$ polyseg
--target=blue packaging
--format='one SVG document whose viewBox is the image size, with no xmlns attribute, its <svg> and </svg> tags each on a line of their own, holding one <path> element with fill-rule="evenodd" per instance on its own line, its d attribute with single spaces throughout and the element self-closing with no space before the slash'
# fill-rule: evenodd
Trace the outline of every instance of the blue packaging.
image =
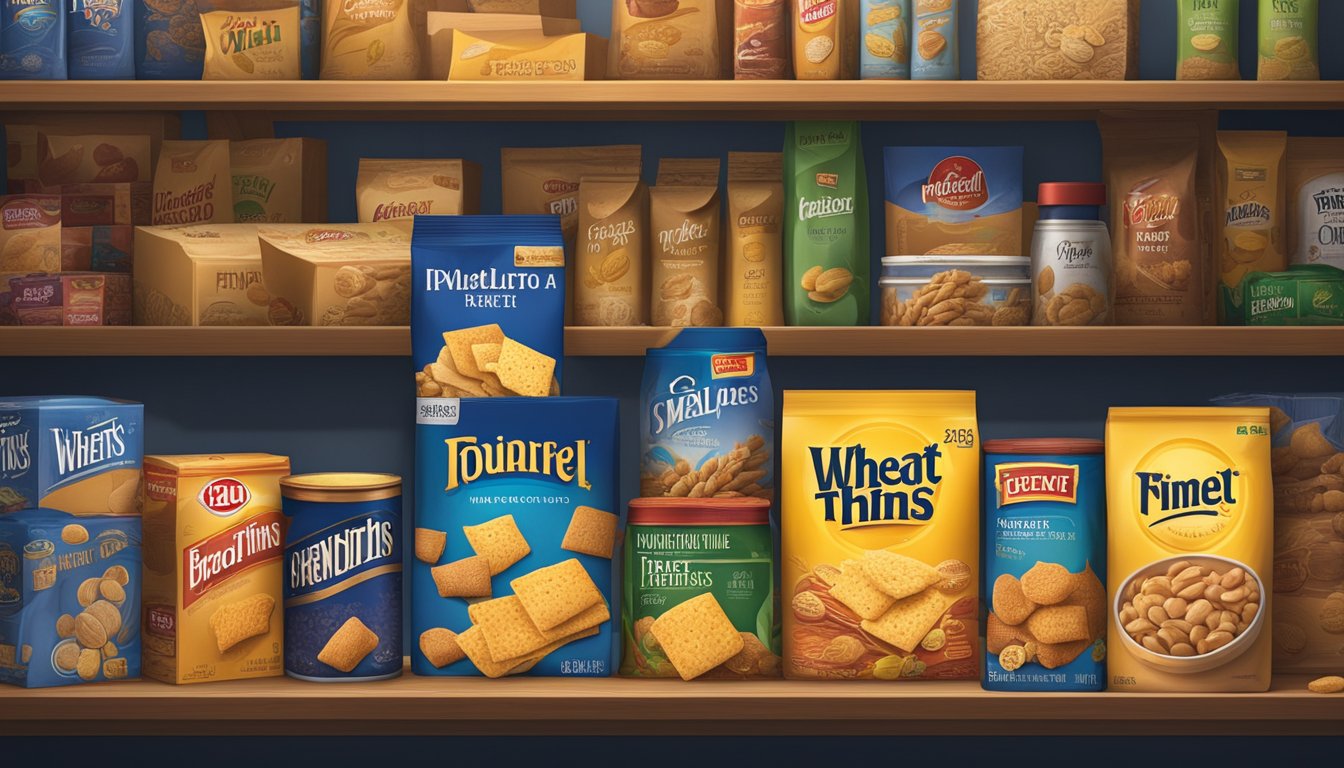
<svg viewBox="0 0 1344 768">
<path fill-rule="evenodd" d="M 205 52 L 204 33 L 197 0 L 134 0 L 135 78 L 142 80 L 200 80 L 202 75 Z"/>
<path fill-rule="evenodd" d="M 912 33 L 911 64 L 911 75 L 913 80 L 960 80 L 958 29 L 958 0 L 945 0 L 941 3 L 915 2 L 915 21 Z"/>
<path fill-rule="evenodd" d="M 416 448 L 416 533 L 444 533 L 442 552 L 417 552 L 412 575 L 412 632 L 420 640 L 411 648 L 413 672 L 422 675 L 466 676 L 515 674 L 602 677 L 613 671 L 612 559 L 561 548 L 578 506 L 618 515 L 618 401 L 613 398 L 420 398 L 417 405 Z M 548 653 L 519 656 L 516 664 L 489 665 L 479 671 L 473 659 L 482 659 L 480 631 L 468 610 L 482 601 L 458 596 L 441 596 L 432 570 L 478 554 L 464 528 L 490 523 L 486 531 L 515 533 L 526 541 L 527 553 L 490 577 L 490 599 L 512 598 L 515 580 L 540 569 L 576 559 L 601 594 L 609 617 L 595 626 L 597 633 L 569 641 Z M 446 629 L 459 635 L 458 642 L 470 657 L 436 668 L 426 655 L 423 634 L 432 629 Z M 472 532 L 480 540 L 480 528 Z"/>
<path fill-rule="evenodd" d="M 300 0 L 301 75 L 303 79 L 314 80 L 319 78 L 320 68 L 321 34 L 321 11 L 319 0 Z"/>
<path fill-rule="evenodd" d="M 411 254 L 414 282 L 411 319 L 412 351 L 418 396 L 451 397 L 545 396 L 559 394 L 562 378 L 565 293 L 564 244 L 559 216 L 510 215 L 506 216 L 418 216 L 414 219 Z M 482 369 L 498 360 L 497 373 Z"/>
<path fill-rule="evenodd" d="M 290 677 L 317 682 L 353 682 L 399 677 L 403 668 L 401 595 L 402 591 L 401 478 L 395 475 L 363 473 L 325 473 L 288 476 L 280 480 L 286 526 L 284 580 L 285 673 Z"/>
<path fill-rule="evenodd" d="M 70 79 L 106 80 L 135 78 L 134 55 L 135 47 L 134 16 L 128 0 L 71 0 L 67 15 L 68 37 L 68 74 Z"/>
<path fill-rule="evenodd" d="M 47 80 L 63 80 L 67 78 L 65 24 L 59 0 L 0 0 L 0 79 Z"/>
<path fill-rule="evenodd" d="M 143 405 L 133 402 L 93 397 L 36 397 L 0 398 L 0 513 L 41 506 L 77 514 L 140 514 L 139 491 L 143 453 Z"/>
<path fill-rule="evenodd" d="M 1047 438 L 1041 439 L 992 440 L 985 442 L 986 489 L 984 594 L 989 602 L 983 686 L 986 690 L 1025 691 L 1102 691 L 1106 683 L 1106 637 L 1108 605 L 1105 583 L 1105 469 L 1102 440 Z M 1050 644 L 1039 643 L 1030 629 L 1038 611 L 1071 612 L 1086 618 L 1075 640 Z"/>
<path fill-rule="evenodd" d="M 910 66 L 912 7 L 911 0 L 861 0 L 859 12 L 862 26 L 860 38 L 860 79 L 887 79 L 908 80 L 911 76 Z M 888 47 L 893 51 L 890 55 L 883 55 Z"/>
<path fill-rule="evenodd" d="M 31 688 L 137 678 L 140 674 L 140 619 L 141 519 L 137 516 L 78 516 L 55 510 L 36 508 L 0 515 L 0 682 Z"/>
</svg>

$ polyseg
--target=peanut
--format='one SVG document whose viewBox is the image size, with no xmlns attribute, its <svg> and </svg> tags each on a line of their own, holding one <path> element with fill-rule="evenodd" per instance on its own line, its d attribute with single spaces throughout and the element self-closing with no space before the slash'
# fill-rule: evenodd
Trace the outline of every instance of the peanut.
<svg viewBox="0 0 1344 768">
<path fill-rule="evenodd" d="M 1192 565 L 1186 561 L 1176 561 L 1161 575 L 1133 579 L 1122 591 L 1126 598 L 1118 612 L 1118 620 L 1133 640 L 1151 652 L 1171 656 L 1186 657 L 1207 654 L 1229 645 L 1249 629 L 1260 610 L 1260 587 L 1253 575 L 1238 567 L 1221 573 L 1210 567 Z"/>
</svg>

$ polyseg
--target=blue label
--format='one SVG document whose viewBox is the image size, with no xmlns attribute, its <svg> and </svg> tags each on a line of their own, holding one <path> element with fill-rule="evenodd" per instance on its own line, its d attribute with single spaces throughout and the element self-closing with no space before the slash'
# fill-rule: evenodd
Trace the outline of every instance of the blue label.
<svg viewBox="0 0 1344 768">
<path fill-rule="evenodd" d="M 284 498 L 283 505 L 288 522 L 285 553 L 285 667 L 287 674 L 305 678 L 330 679 L 378 678 L 399 674 L 402 668 L 401 621 L 402 565 L 401 526 L 401 497 L 355 502 L 319 502 Z M 347 673 L 317 658 L 334 635 L 354 617 L 378 637 L 377 645 Z"/>
<path fill-rule="evenodd" d="M 134 79 L 134 18 L 126 0 L 70 0 L 68 15 L 68 55 L 69 75 L 70 79 Z"/>
<path fill-rule="evenodd" d="M 910 79 L 910 55 L 911 47 L 912 5 L 911 0 L 861 0 L 860 13 L 863 20 L 862 43 L 859 47 L 860 53 L 860 79 Z M 887 53 L 884 47 L 888 42 L 893 52 L 889 55 L 878 55 Z M 883 39 L 879 41 L 869 41 L 869 34 Z"/>
<path fill-rule="evenodd" d="M 889 147 L 884 149 L 886 203 L 927 216 L 932 221 L 945 224 L 971 223 L 981 218 L 1018 211 L 1022 205 L 1023 152 L 1022 147 Z"/>
<path fill-rule="evenodd" d="M 204 33 L 196 0 L 135 0 L 135 78 L 145 80 L 199 80 L 202 74 L 205 50 Z"/>
<path fill-rule="evenodd" d="M 0 0 L 0 79 L 67 79 L 65 27 L 57 0 Z"/>
</svg>

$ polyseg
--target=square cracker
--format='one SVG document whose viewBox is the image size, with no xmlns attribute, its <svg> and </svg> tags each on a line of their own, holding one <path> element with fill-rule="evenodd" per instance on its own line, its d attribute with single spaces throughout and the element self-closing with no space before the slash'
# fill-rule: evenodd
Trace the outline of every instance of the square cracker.
<svg viewBox="0 0 1344 768">
<path fill-rule="evenodd" d="M 473 359 L 478 369 L 482 371 L 489 371 L 491 367 L 498 361 L 502 344 L 492 343 L 482 343 L 480 344 L 472 344 L 471 349 Z"/>
<path fill-rule="evenodd" d="M 610 619 L 610 610 L 605 600 L 583 611 L 550 630 L 543 630 L 542 634 L 550 641 L 554 641 L 600 625 Z"/>
<path fill-rule="evenodd" d="M 521 396 L 534 397 L 544 397 L 550 395 L 556 360 L 512 339 L 503 339 L 499 358 L 493 370 L 502 385 Z"/>
<path fill-rule="evenodd" d="M 879 619 L 860 622 L 864 631 L 885 641 L 894 647 L 905 652 L 912 652 L 925 636 L 939 621 L 945 610 L 945 598 L 935 589 L 928 589 L 920 593 L 897 601 Z"/>
<path fill-rule="evenodd" d="M 270 620 L 276 600 L 269 594 L 256 594 L 245 598 L 223 604 L 212 613 L 208 622 L 215 636 L 219 653 L 223 654 L 243 640 L 268 633 L 270 629 Z"/>
<path fill-rule="evenodd" d="M 479 671 L 488 678 L 497 678 L 512 674 L 521 674 L 531 669 L 538 661 L 566 644 L 598 634 L 598 629 L 592 628 L 558 640 L 542 648 L 525 658 L 510 659 L 503 662 L 497 662 L 493 660 L 479 628 L 474 626 L 457 635 L 458 645 Z"/>
<path fill-rule="evenodd" d="M 866 553 L 862 561 L 863 573 L 874 587 L 893 598 L 900 599 L 916 594 L 939 582 L 942 577 L 935 568 L 919 560 L 884 550 L 874 550 Z"/>
<path fill-rule="evenodd" d="M 420 560 L 431 565 L 437 564 L 446 545 L 446 532 L 432 529 L 416 527 L 414 535 L 415 556 Z"/>
<path fill-rule="evenodd" d="M 557 564 L 541 568 L 512 580 L 509 584 L 530 618 L 539 630 L 548 630 L 553 628 L 590 607 L 603 601 L 603 595 L 581 563 L 574 557 Z"/>
<path fill-rule="evenodd" d="M 1026 619 L 1026 627 L 1039 642 L 1045 644 L 1063 644 L 1090 639 L 1088 615 L 1084 605 L 1055 605 L 1039 608 Z"/>
<path fill-rule="evenodd" d="M 477 525 L 463 527 L 464 534 L 475 552 L 487 558 L 492 576 L 500 574 L 531 552 L 530 546 L 519 530 L 512 515 L 504 515 Z"/>
<path fill-rule="evenodd" d="M 445 628 L 432 628 L 422 633 L 419 638 L 419 648 L 428 661 L 437 669 L 456 662 L 467 656 L 459 644 L 457 633 Z"/>
<path fill-rule="evenodd" d="M 744 641 L 712 593 L 705 593 L 670 608 L 654 621 L 650 630 L 683 680 L 691 680 L 717 667 L 743 651 Z"/>
<path fill-rule="evenodd" d="M 459 371 L 452 357 L 449 349 L 445 346 L 441 350 L 436 361 L 426 366 L 428 375 L 441 385 L 455 388 L 462 396 L 486 396 L 487 394 L 482 381 L 465 376 Z"/>
<path fill-rule="evenodd" d="M 492 593 L 489 559 L 480 555 L 476 555 L 431 568 L 431 575 L 441 597 L 490 597 Z"/>
<path fill-rule="evenodd" d="M 860 562 L 855 560 L 846 560 L 841 565 L 841 571 L 830 591 L 831 596 L 853 610 L 861 619 L 870 620 L 880 618 L 896 600 L 880 590 L 869 581 Z"/>
<path fill-rule="evenodd" d="M 565 550 L 610 559 L 613 555 L 618 519 L 617 515 L 587 506 L 579 505 L 575 509 L 560 547 Z"/>
<path fill-rule="evenodd" d="M 498 324 L 487 324 L 443 333 L 443 339 L 457 371 L 463 375 L 478 379 L 482 378 L 482 370 L 477 366 L 471 349 L 474 344 L 501 344 L 506 337 Z"/>
<path fill-rule="evenodd" d="M 500 662 L 525 656 L 547 645 L 549 641 L 530 619 L 522 604 L 514 594 L 498 598 L 468 605 L 468 611 L 472 624 L 480 630 L 492 660 Z"/>
<path fill-rule="evenodd" d="M 352 616 L 335 632 L 317 656 L 319 661 L 345 673 L 349 673 L 371 652 L 377 647 L 380 638 L 357 617 Z"/>
</svg>

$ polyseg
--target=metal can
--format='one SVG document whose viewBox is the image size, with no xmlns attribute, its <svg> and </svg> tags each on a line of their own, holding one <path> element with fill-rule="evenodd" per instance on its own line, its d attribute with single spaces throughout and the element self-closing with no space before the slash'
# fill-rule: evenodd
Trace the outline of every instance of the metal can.
<svg viewBox="0 0 1344 768">
<path fill-rule="evenodd" d="M 285 673 L 291 677 L 318 682 L 368 681 L 400 676 L 403 667 L 401 595 L 402 591 L 401 479 L 398 475 L 369 473 L 320 473 L 288 476 L 280 480 L 287 526 L 285 544 Z"/>
<path fill-rule="evenodd" d="M 982 683 L 986 690 L 1039 691 L 1102 691 L 1106 684 L 1107 595 L 1105 585 L 1105 467 L 1102 441 L 1070 438 L 1034 438 L 985 441 L 986 492 L 984 593 L 990 601 L 986 631 L 986 654 Z"/>
</svg>

